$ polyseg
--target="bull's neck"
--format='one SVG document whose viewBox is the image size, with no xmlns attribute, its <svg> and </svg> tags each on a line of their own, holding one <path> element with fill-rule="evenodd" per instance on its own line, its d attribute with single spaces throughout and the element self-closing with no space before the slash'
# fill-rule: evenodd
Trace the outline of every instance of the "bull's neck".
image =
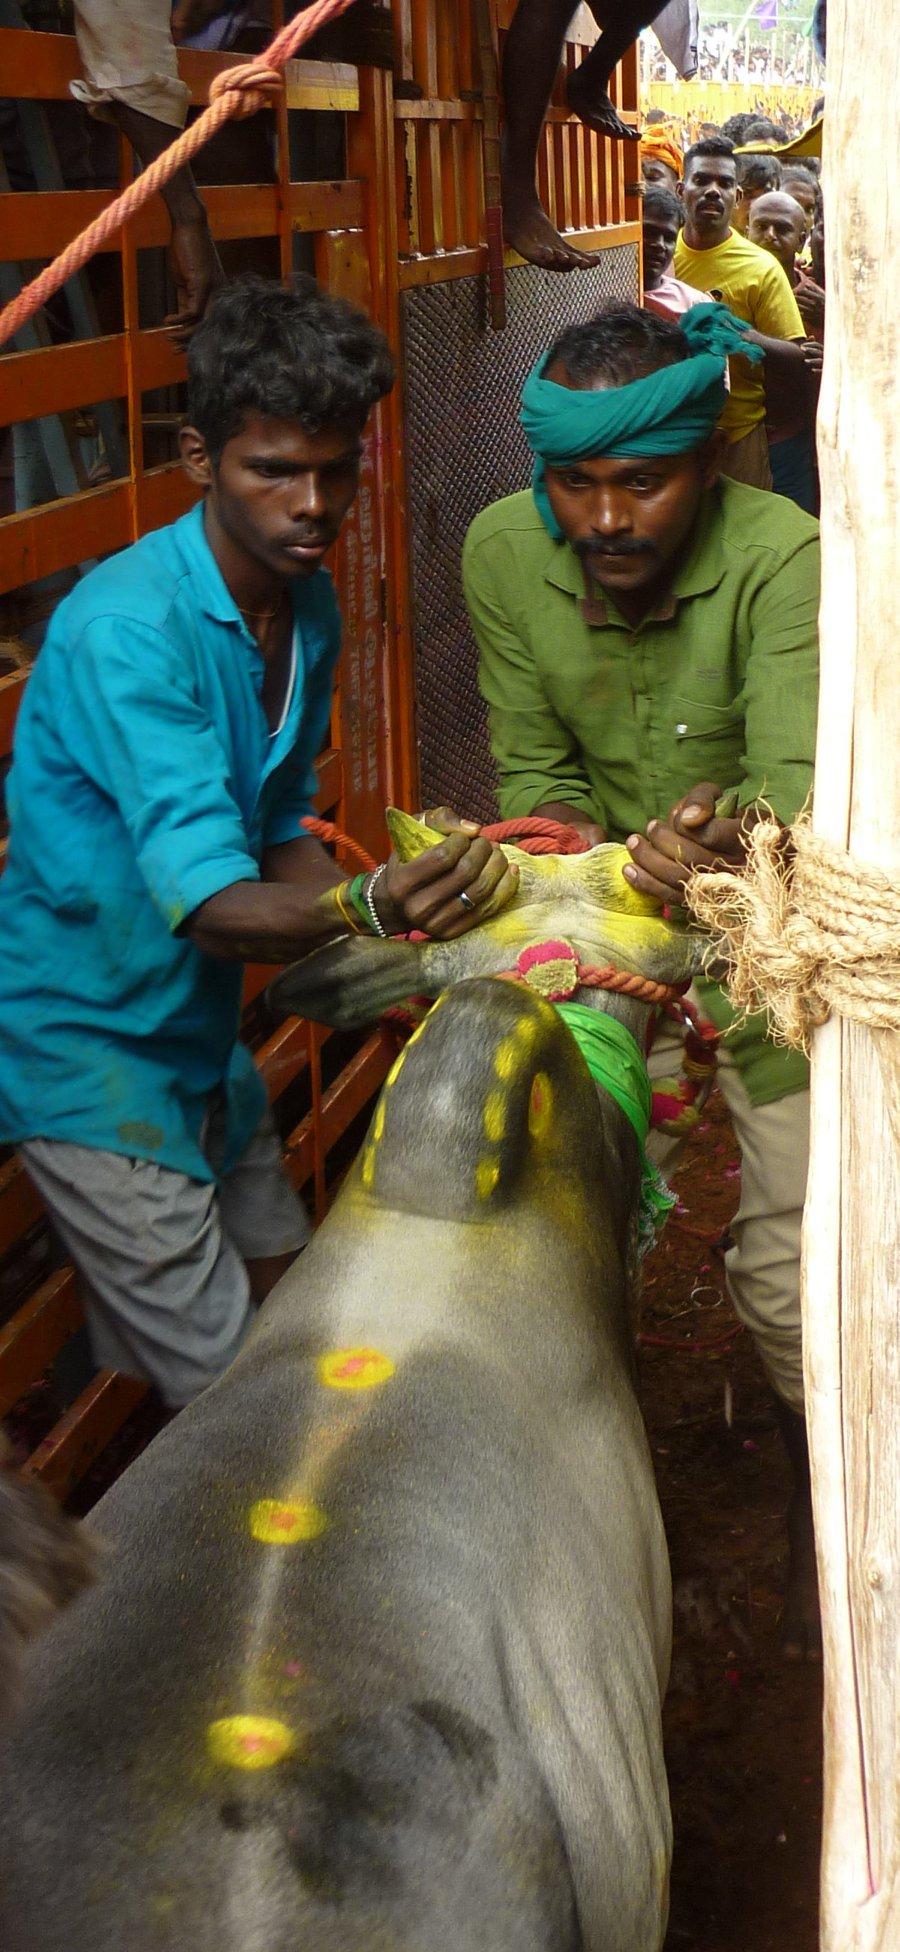
<svg viewBox="0 0 900 1952">
<path fill-rule="evenodd" d="M 641 1051 L 645 1049 L 650 1010 L 650 1005 L 630 996 L 608 991 L 599 992 L 594 989 L 578 988 L 574 1000 L 614 1018 L 624 1026 L 634 1037 Z"/>
</svg>

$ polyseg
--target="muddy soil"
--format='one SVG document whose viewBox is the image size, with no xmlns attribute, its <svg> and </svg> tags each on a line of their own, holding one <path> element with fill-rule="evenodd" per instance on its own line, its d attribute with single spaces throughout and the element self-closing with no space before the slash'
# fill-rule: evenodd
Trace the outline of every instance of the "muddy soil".
<svg viewBox="0 0 900 1952">
<path fill-rule="evenodd" d="M 673 1676 L 664 1716 L 675 1835 L 671 1917 L 665 1952 L 815 1952 L 821 1809 L 821 1678 L 818 1669 L 785 1666 L 779 1658 L 778 1627 L 786 1557 L 784 1515 L 790 1483 L 765 1381 L 748 1336 L 740 1330 L 726 1297 L 720 1242 L 739 1200 L 738 1157 L 724 1105 L 716 1093 L 673 1181 L 680 1203 L 646 1269 L 642 1317 L 641 1390 L 671 1553 L 675 1598 Z"/>
</svg>

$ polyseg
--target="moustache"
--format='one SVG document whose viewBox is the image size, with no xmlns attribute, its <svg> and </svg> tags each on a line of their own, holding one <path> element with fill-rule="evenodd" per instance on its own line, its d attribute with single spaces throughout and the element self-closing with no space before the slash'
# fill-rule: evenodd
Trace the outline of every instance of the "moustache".
<svg viewBox="0 0 900 1952">
<path fill-rule="evenodd" d="M 609 560 L 633 559 L 654 556 L 656 552 L 651 543 L 635 539 L 624 539 L 614 545 L 607 545 L 591 538 L 583 538 L 576 541 L 573 546 L 576 553 L 582 562 L 600 557 Z"/>
</svg>

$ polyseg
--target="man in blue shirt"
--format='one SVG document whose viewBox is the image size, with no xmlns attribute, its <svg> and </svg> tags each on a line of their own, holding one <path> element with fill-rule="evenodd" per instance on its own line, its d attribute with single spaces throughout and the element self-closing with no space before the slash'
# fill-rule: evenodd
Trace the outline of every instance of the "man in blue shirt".
<svg viewBox="0 0 900 1952">
<path fill-rule="evenodd" d="M 233 1359 L 259 1303 L 308 1237 L 305 1216 L 282 1171 L 278 1143 L 251 1055 L 237 1040 L 244 959 L 283 962 L 347 926 L 333 892 L 343 878 L 323 848 L 298 828 L 315 794 L 314 759 L 326 732 L 341 628 L 331 579 L 322 564 L 356 495 L 362 436 L 370 410 L 394 382 L 386 340 L 363 315 L 309 283 L 295 291 L 252 278 L 221 291 L 194 337 L 189 356 L 189 424 L 180 435 L 184 466 L 204 499 L 184 517 L 99 566 L 58 606 L 26 692 L 9 783 L 10 859 L 0 890 L 0 1138 L 16 1142 L 82 1276 L 96 1360 L 154 1380 L 170 1406 L 187 1402 Z M 456 934 L 503 900 L 511 887 L 505 862 L 470 823 L 458 823 L 441 845 L 404 867 L 392 857 L 365 891 L 373 930 Z"/>
</svg>

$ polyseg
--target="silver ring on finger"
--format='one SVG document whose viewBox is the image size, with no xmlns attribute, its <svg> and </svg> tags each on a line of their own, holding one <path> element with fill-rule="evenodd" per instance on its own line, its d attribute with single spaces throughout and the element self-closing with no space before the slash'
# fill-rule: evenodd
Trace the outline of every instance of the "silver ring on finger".
<svg viewBox="0 0 900 1952">
<path fill-rule="evenodd" d="M 477 904 L 471 898 L 467 892 L 461 890 L 458 899 L 466 910 L 475 913 Z"/>
</svg>

